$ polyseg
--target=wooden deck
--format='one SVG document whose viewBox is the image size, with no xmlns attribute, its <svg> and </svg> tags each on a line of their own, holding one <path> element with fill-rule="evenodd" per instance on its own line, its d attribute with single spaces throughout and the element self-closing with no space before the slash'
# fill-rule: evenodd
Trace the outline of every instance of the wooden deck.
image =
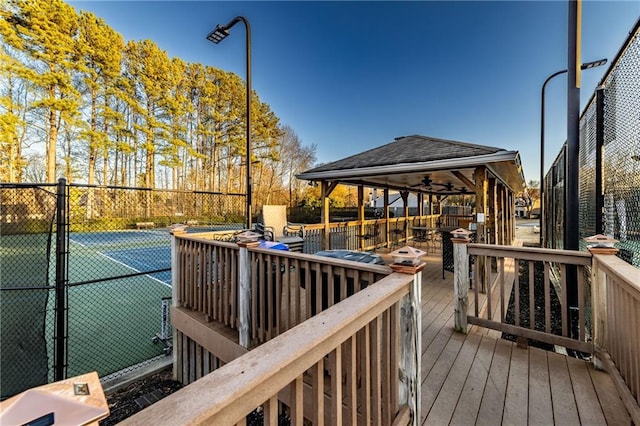
<svg viewBox="0 0 640 426">
<path fill-rule="evenodd" d="M 454 332 L 454 310 L 453 273 L 446 271 L 443 278 L 440 249 L 422 258 L 428 263 L 422 274 L 421 335 L 422 339 L 421 366 L 421 424 L 489 425 L 502 424 L 576 425 L 631 424 L 630 418 L 611 377 L 607 373 L 595 370 L 590 362 L 531 347 L 522 348 L 507 340 L 503 340 L 499 332 L 472 326 L 467 335 Z M 198 356 L 200 345 L 227 363 L 244 352 L 222 353 L 219 348 L 230 340 L 237 346 L 237 330 L 224 330 L 224 326 L 215 326 L 206 322 L 203 315 L 180 310 L 175 319 L 188 336 L 199 336 L 196 343 L 187 339 L 186 343 L 191 349 L 186 353 L 192 358 L 194 344 Z M 283 402 L 290 404 L 289 396 L 291 377 L 271 389 L 276 393 L 259 395 L 274 404 L 279 391 Z M 182 376 L 190 383 L 210 371 L 187 369 L 183 366 Z M 296 278 L 287 281 L 292 288 L 290 292 L 283 292 L 283 300 L 303 293 Z M 491 318 L 500 318 L 500 297 L 492 297 Z M 291 341 L 303 341 L 308 346 L 301 354 L 320 349 L 305 339 L 306 334 L 301 334 Z M 515 269 L 513 263 L 505 259 L 505 283 L 512 277 Z M 331 393 L 327 393 L 319 412 L 331 413 Z M 159 409 L 157 417 L 166 420 L 165 416 L 176 410 L 167 404 L 169 408 Z M 324 377 L 325 386 L 316 385 L 321 389 L 343 388 Z M 377 251 L 389 263 L 393 262 L 384 249 Z M 470 291 L 468 306 L 475 306 L 474 291 Z M 296 386 L 305 384 L 302 368 Z M 347 401 L 350 393 L 345 390 L 339 400 Z M 483 306 L 485 295 L 479 294 L 478 306 Z M 292 365 L 292 360 L 280 360 L 281 365 Z M 195 315 L 202 316 L 198 321 L 187 321 Z M 320 369 L 328 367 L 334 360 L 323 367 L 321 362 L 315 366 Z M 304 397 L 305 404 L 318 398 Z M 247 368 L 242 364 L 234 364 L 236 369 Z M 267 373 L 256 373 L 256 381 Z M 241 399 L 228 396 L 234 404 Z M 208 402 L 201 402 L 202 407 L 206 412 Z M 329 419 L 326 424 L 342 424 Z M 334 325 L 345 324 L 349 321 L 339 321 Z M 283 314 L 286 303 L 280 303 Z M 506 287 L 505 294 L 510 294 L 510 287 Z M 163 424 L 175 424 L 174 419 Z M 256 406 L 243 407 L 250 411 Z M 356 356 L 350 360 L 355 366 Z M 179 342 L 176 353 L 181 353 Z M 282 358 L 291 352 L 282 352 Z M 252 390 L 256 388 L 252 385 L 246 388 Z M 303 400 L 294 399 L 296 404 Z"/>
<path fill-rule="evenodd" d="M 608 374 L 595 370 L 589 362 L 531 347 L 524 349 L 509 341 L 500 339 L 498 334 L 474 327 L 465 335 L 453 332 L 453 274 L 447 271 L 443 280 L 439 255 L 429 255 L 422 283 L 422 424 L 488 425 L 501 424 L 577 425 L 630 424 L 631 420 Z M 469 305 L 474 302 L 471 293 Z"/>
</svg>

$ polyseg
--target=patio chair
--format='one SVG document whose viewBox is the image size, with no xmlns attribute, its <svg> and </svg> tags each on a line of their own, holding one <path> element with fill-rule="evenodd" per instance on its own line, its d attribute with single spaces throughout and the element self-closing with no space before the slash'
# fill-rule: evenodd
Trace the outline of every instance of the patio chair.
<svg viewBox="0 0 640 426">
<path fill-rule="evenodd" d="M 374 245 L 373 251 L 376 252 L 375 251 L 377 247 L 377 239 L 379 235 L 379 224 L 377 223 L 372 226 L 372 227 L 368 226 L 364 229 L 369 229 L 369 232 L 366 232 L 362 234 L 358 234 L 357 237 L 366 244 L 368 241 L 373 239 L 374 241 L 373 245 Z"/>
<path fill-rule="evenodd" d="M 288 246 L 290 251 L 303 252 L 304 238 L 303 240 L 304 229 L 302 225 L 295 225 L 291 224 L 287 221 L 285 205 L 264 205 L 255 229 L 262 234 L 265 240 L 282 242 Z"/>
<path fill-rule="evenodd" d="M 407 223 L 405 220 L 402 225 L 403 226 L 398 226 L 400 222 L 396 221 L 395 226 L 395 228 L 391 230 L 391 234 L 393 235 L 392 240 L 392 246 L 398 245 L 402 245 L 400 240 L 406 236 Z"/>
<path fill-rule="evenodd" d="M 287 224 L 286 213 L 286 206 L 282 205 L 263 205 L 262 211 L 256 224 L 256 229 L 258 232 L 263 234 L 265 240 L 271 241 L 275 241 L 284 236 L 284 230 Z"/>
</svg>

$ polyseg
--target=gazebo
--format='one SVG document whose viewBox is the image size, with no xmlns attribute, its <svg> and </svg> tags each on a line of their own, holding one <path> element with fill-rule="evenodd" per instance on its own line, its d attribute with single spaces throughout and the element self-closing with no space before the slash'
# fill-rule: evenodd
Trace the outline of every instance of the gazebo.
<svg viewBox="0 0 640 426">
<path fill-rule="evenodd" d="M 475 197 L 474 227 L 477 233 L 477 241 L 494 244 L 511 244 L 515 234 L 515 194 L 523 190 L 525 182 L 518 152 L 499 148 L 418 135 L 396 137 L 392 142 L 352 156 L 313 168 L 297 175 L 298 178 L 321 184 L 322 207 L 321 220 L 325 228 L 325 235 L 329 234 L 329 196 L 338 184 L 358 186 L 359 218 L 361 235 L 366 233 L 364 211 L 364 188 L 382 189 L 384 194 L 384 205 L 383 222 L 389 224 L 389 190 L 398 190 L 403 197 L 406 217 L 408 213 L 406 201 L 409 193 L 417 193 L 418 207 L 422 211 L 424 196 L 428 197 L 430 210 L 434 200 L 441 200 L 451 195 L 469 194 Z M 386 244 L 389 242 L 390 227 L 386 226 Z M 434 213 L 418 211 L 419 216 Z M 468 225 L 459 223 L 450 223 L 451 226 Z"/>
</svg>

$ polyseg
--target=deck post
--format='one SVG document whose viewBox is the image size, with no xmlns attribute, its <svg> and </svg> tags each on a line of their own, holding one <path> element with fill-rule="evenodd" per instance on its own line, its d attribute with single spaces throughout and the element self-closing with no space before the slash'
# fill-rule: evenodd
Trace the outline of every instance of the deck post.
<svg viewBox="0 0 640 426">
<path fill-rule="evenodd" d="M 421 356 L 422 352 L 421 335 L 421 293 L 422 271 L 427 264 L 423 263 L 412 268 L 406 268 L 402 273 L 413 273 L 414 277 L 409 294 L 403 297 L 400 303 L 400 351 L 398 371 L 399 376 L 398 387 L 398 406 L 406 405 L 410 410 L 412 419 L 410 424 L 416 426 L 420 424 L 421 408 Z"/>
<path fill-rule="evenodd" d="M 238 242 L 239 251 L 238 266 L 239 287 L 238 300 L 238 314 L 239 324 L 238 328 L 239 336 L 239 345 L 245 348 L 249 348 L 250 340 L 249 324 L 250 322 L 251 296 L 251 262 L 248 247 L 254 247 L 259 244 L 255 242 Z"/>
<path fill-rule="evenodd" d="M 172 297 L 171 301 L 172 307 L 176 308 L 181 306 L 181 302 L 179 298 L 180 291 L 179 274 L 179 258 L 177 237 L 186 234 L 185 226 L 175 225 L 170 228 L 171 242 L 171 293 Z M 178 376 L 178 372 L 181 371 L 182 365 L 181 351 L 173 350 L 172 352 L 173 364 L 173 380 L 181 380 Z M 176 328 L 172 326 L 172 341 L 174 345 L 179 341 L 177 334 L 178 332 Z"/>
<path fill-rule="evenodd" d="M 467 317 L 469 284 L 469 259 L 467 245 L 471 240 L 467 238 L 452 238 L 454 263 L 454 325 L 455 331 L 462 333 L 467 334 Z"/>
<path fill-rule="evenodd" d="M 606 273 L 600 268 L 600 264 L 596 256 L 593 257 L 592 278 L 593 287 L 592 294 L 593 316 L 593 335 L 594 351 L 593 362 L 595 369 L 604 370 L 602 360 L 598 358 L 599 349 L 606 348 L 607 297 L 606 280 Z"/>
</svg>

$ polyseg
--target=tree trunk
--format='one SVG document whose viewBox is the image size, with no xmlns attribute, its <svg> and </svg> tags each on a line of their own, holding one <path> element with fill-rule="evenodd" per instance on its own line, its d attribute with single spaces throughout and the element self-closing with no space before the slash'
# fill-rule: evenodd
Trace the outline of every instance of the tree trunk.
<svg viewBox="0 0 640 426">
<path fill-rule="evenodd" d="M 49 109 L 49 117 L 48 136 L 47 143 L 46 166 L 46 174 L 47 182 L 52 183 L 56 181 L 56 158 L 57 138 L 58 132 L 56 111 Z"/>
</svg>

